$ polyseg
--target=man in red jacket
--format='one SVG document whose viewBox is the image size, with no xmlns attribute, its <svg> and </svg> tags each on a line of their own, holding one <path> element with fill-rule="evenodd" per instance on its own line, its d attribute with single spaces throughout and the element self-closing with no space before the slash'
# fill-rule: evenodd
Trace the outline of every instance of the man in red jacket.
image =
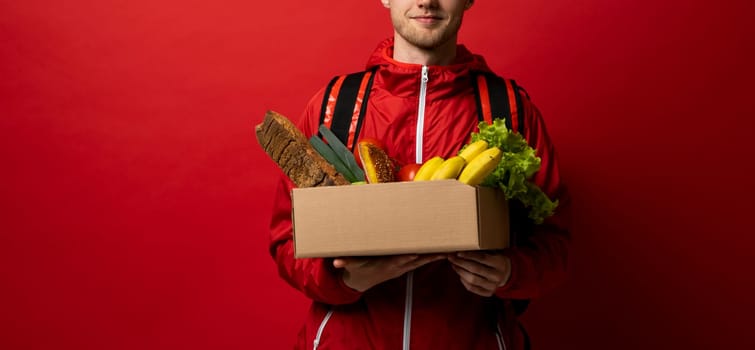
<svg viewBox="0 0 755 350">
<path fill-rule="evenodd" d="M 541 158 L 541 168 L 531 180 L 551 198 L 561 200 L 557 213 L 530 231 L 522 244 L 504 250 L 423 255 L 295 259 L 293 253 L 290 191 L 294 185 L 282 175 L 273 210 L 270 250 L 282 278 L 314 301 L 299 336 L 297 349 L 523 349 L 525 340 L 517 321 L 514 300 L 534 298 L 561 282 L 565 275 L 569 236 L 566 226 L 566 194 L 558 174 L 555 153 L 538 110 L 522 91 L 523 135 Z M 448 157 L 456 154 L 477 126 L 477 106 L 470 71 L 490 72 L 482 56 L 473 54 L 456 41 L 465 11 L 472 6 L 474 0 L 380 0 L 390 13 L 395 35 L 379 45 L 366 64 L 375 74 L 359 138 L 377 138 L 384 143 L 386 152 L 401 164 L 420 163 L 434 156 Z M 312 98 L 298 126 L 308 137 L 316 133 L 325 88 Z"/>
</svg>

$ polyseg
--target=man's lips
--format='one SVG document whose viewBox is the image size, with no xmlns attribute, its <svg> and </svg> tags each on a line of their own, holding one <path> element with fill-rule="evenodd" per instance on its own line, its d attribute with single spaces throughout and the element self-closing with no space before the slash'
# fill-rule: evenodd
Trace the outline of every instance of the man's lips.
<svg viewBox="0 0 755 350">
<path fill-rule="evenodd" d="M 430 24 L 435 23 L 442 20 L 443 18 L 439 16 L 427 15 L 422 15 L 420 16 L 415 16 L 409 17 L 412 19 L 425 24 Z"/>
</svg>

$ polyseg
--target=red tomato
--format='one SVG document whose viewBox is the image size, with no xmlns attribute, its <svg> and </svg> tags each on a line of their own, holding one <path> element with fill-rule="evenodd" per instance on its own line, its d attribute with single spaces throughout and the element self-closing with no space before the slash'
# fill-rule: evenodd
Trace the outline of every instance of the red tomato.
<svg viewBox="0 0 755 350">
<path fill-rule="evenodd" d="M 397 177 L 398 181 L 413 181 L 414 177 L 422 165 L 420 164 L 411 163 L 401 167 L 396 177 Z"/>
</svg>

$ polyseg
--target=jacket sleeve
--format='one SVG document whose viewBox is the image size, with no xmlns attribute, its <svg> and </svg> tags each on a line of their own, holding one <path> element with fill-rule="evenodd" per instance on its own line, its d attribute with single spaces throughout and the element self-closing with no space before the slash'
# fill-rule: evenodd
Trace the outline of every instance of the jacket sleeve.
<svg viewBox="0 0 755 350">
<path fill-rule="evenodd" d="M 570 223 L 570 198 L 559 174 L 556 151 L 549 137 L 540 112 L 529 100 L 527 96 L 523 94 L 524 132 L 530 146 L 534 148 L 541 160 L 541 168 L 530 180 L 536 185 L 552 200 L 557 199 L 559 203 L 553 215 L 548 218 L 540 225 L 536 225 L 524 244 L 505 250 L 505 254 L 510 257 L 512 271 L 508 282 L 496 291 L 497 296 L 508 299 L 529 299 L 537 297 L 557 286 L 565 279 L 567 272 L 567 260 L 570 241 L 569 227 Z"/>
<path fill-rule="evenodd" d="M 355 302 L 361 297 L 361 293 L 345 285 L 340 272 L 332 266 L 332 259 L 314 258 L 295 258 L 291 212 L 292 207 L 291 194 L 294 184 L 281 172 L 280 178 L 274 198 L 270 230 L 269 250 L 277 266 L 279 274 L 285 281 L 312 300 L 328 304 L 347 304 Z M 313 97 L 298 126 L 307 137 L 312 135 L 318 120 L 319 104 L 322 100 L 322 91 Z"/>
</svg>

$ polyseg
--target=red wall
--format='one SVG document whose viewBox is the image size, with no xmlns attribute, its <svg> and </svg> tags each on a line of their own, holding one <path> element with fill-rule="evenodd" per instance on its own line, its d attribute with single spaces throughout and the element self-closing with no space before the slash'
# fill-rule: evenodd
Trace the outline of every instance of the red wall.
<svg viewBox="0 0 755 350">
<path fill-rule="evenodd" d="M 335 74 L 359 70 L 378 41 L 391 34 L 386 12 L 377 1 L 300 2 L 214 1 L 85 1 L 0 0 L 0 305 L 0 349 L 288 349 L 308 303 L 280 280 L 266 250 L 266 227 L 276 168 L 256 143 L 252 129 L 268 108 L 296 118 L 313 92 Z M 575 200 L 574 244 L 570 282 L 532 305 L 525 319 L 538 349 L 755 348 L 752 257 L 753 229 L 746 222 L 753 213 L 752 148 L 753 6 L 750 1 L 479 1 L 468 14 L 460 40 L 487 57 L 492 68 L 523 83 L 545 115 Z"/>
</svg>

